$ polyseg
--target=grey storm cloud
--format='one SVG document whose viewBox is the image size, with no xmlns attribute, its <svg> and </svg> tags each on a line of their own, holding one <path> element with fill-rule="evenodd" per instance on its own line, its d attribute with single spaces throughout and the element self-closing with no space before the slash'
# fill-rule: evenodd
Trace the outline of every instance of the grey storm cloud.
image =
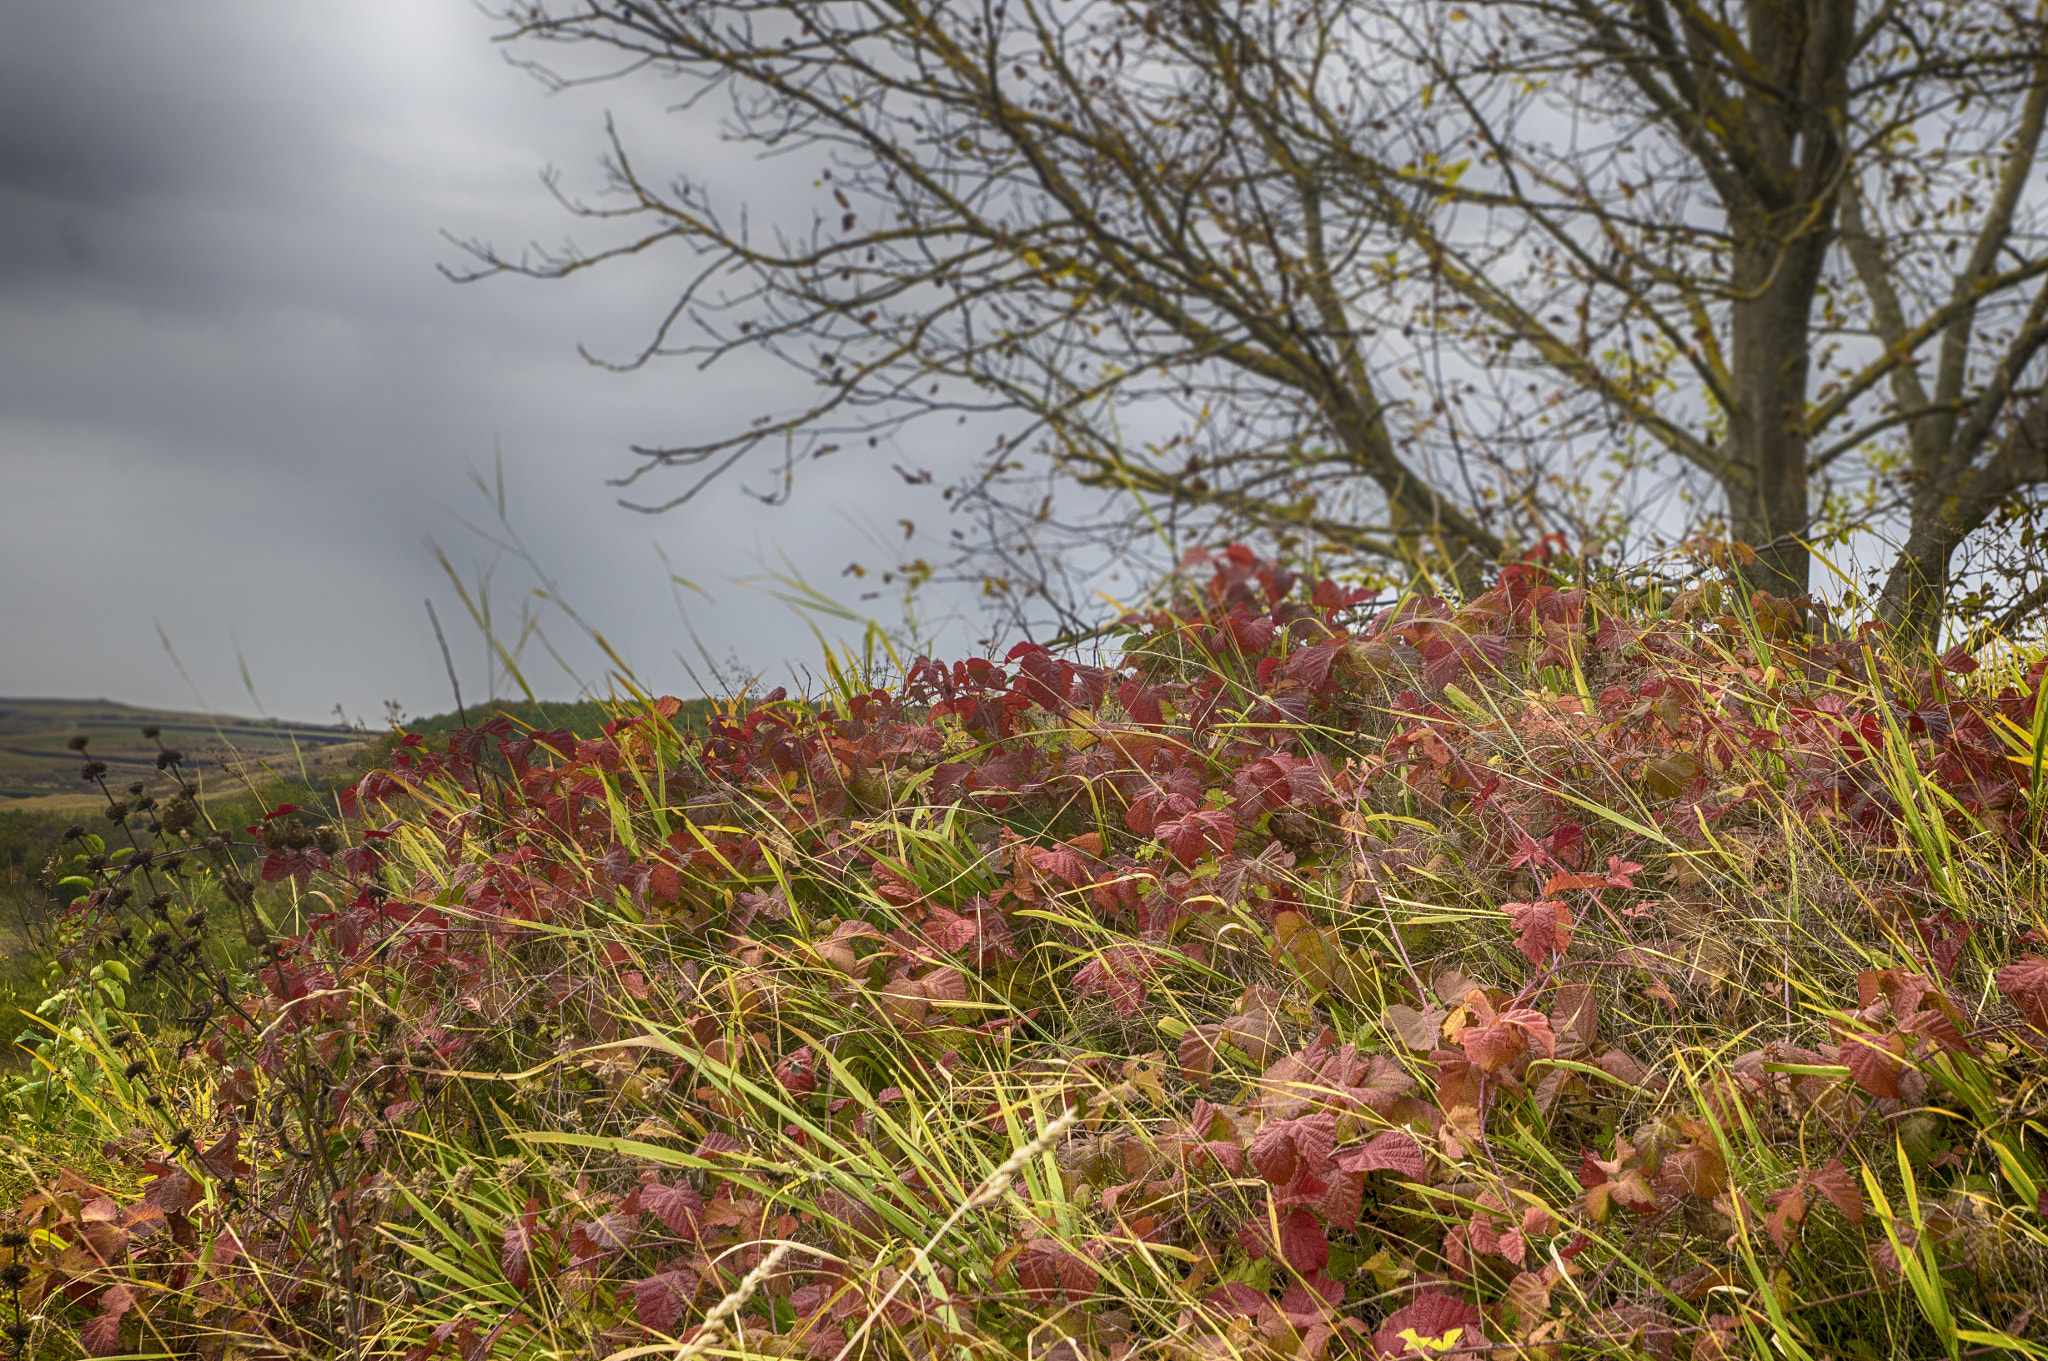
<svg viewBox="0 0 2048 1361">
<path fill-rule="evenodd" d="M 86 695 L 178 706 L 193 698 L 159 641 L 159 624 L 209 705 L 248 710 L 241 665 L 270 713 L 314 719 L 334 708 L 374 718 L 387 697 L 418 713 L 448 708 L 447 685 L 421 600 L 435 598 L 468 687 L 483 687 L 483 650 L 425 542 L 430 535 L 466 568 L 490 553 L 461 523 L 490 513 L 470 478 L 502 456 L 513 521 L 567 596 L 654 684 L 688 688 L 677 654 L 698 661 L 675 600 L 708 648 L 774 671 L 815 651 L 807 624 L 758 590 L 731 582 L 784 555 L 810 580 L 837 589 L 842 566 L 880 552 L 871 526 L 914 514 L 944 532 L 937 495 L 906 510 L 888 459 L 814 464 L 789 508 L 759 507 L 732 482 L 659 519 L 620 509 L 606 479 L 631 467 L 626 446 L 734 424 L 788 403 L 788 371 L 734 363 L 704 374 L 682 364 L 618 376 L 582 364 L 574 345 L 617 354 L 642 341 L 681 263 L 652 260 L 555 286 L 508 278 L 459 288 L 436 271 L 461 259 L 442 235 L 559 243 L 577 227 L 547 195 L 537 172 L 557 164 L 569 188 L 597 185 L 604 115 L 681 170 L 740 186 L 757 214 L 808 215 L 806 168 L 788 159 L 758 168 L 719 136 L 715 114 L 672 115 L 673 86 L 632 80 L 551 96 L 494 48 L 492 23 L 463 0 L 122 5 L 80 0 L 13 0 L 0 8 L 0 582 L 0 694 Z M 558 616 L 547 625 L 580 676 L 601 675 L 599 656 Z M 536 647 L 529 654 L 537 689 L 562 696 L 576 685 Z M 496 576 L 500 610 L 514 612 L 531 579 L 511 564 Z M 672 588 L 662 556 L 713 599 Z"/>
</svg>

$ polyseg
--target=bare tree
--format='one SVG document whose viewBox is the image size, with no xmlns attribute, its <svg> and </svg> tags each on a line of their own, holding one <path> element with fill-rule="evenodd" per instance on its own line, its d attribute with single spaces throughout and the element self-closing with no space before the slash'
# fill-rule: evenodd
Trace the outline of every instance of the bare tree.
<svg viewBox="0 0 2048 1361">
<path fill-rule="evenodd" d="M 1526 365 L 1624 412 L 1636 428 L 1720 486 L 1729 536 L 1760 548 L 1757 582 L 1789 595 L 1806 590 L 1810 543 L 1898 512 L 1904 541 L 1881 594 L 1881 613 L 1923 637 L 1936 633 L 1957 547 L 2048 476 L 2039 356 L 2048 335 L 2048 250 L 2031 181 L 2048 106 L 2048 53 L 2041 13 L 2005 4 L 1906 0 L 1482 0 L 1470 7 L 1385 5 L 1372 21 L 1453 114 L 1438 121 L 1406 175 L 1431 174 L 1450 208 L 1406 224 L 1410 235 Z M 1497 263 L 1505 241 L 1520 242 L 1522 269 L 1474 268 L 1475 248 Z M 1389 175 L 1377 157 L 1359 158 L 1362 183 Z"/>
<path fill-rule="evenodd" d="M 1476 437 L 1444 438 L 1443 388 L 1422 367 L 1435 336 L 1401 295 L 1414 265 L 1388 215 L 1428 213 L 1434 185 L 1379 185 L 1368 203 L 1348 188 L 1342 163 L 1396 116 L 1400 95 L 1345 67 L 1349 30 L 1274 8 L 1223 17 L 1202 7 L 884 0 L 829 3 L 527 4 L 510 14 L 512 39 L 602 47 L 637 69 L 683 73 L 730 101 L 729 129 L 771 152 L 801 147 L 829 160 L 818 182 L 833 204 L 802 236 L 756 232 L 696 182 L 656 183 L 614 134 L 608 201 L 570 206 L 590 219 L 628 223 L 632 234 L 604 251 L 512 257 L 472 242 L 484 269 L 558 277 L 670 243 L 698 252 L 690 276 L 633 366 L 675 352 L 713 360 L 744 346 L 779 354 L 814 379 L 812 401 L 697 443 L 640 449 L 642 468 L 689 471 L 672 506 L 751 454 L 784 452 L 786 473 L 810 449 L 878 435 L 921 416 L 1014 411 L 1027 419 L 993 454 L 995 471 L 1033 447 L 1082 485 L 1187 509 L 1234 528 L 1296 535 L 1352 553 L 1425 565 L 1471 587 L 1508 538 L 1539 532 L 1540 475 Z M 1171 404 L 1185 419 L 1177 433 L 1134 450 L 1120 437 L 1113 411 L 1147 401 Z"/>
<path fill-rule="evenodd" d="M 751 454 L 783 449 L 785 488 L 800 452 L 879 435 L 920 416 L 1022 413 L 978 480 L 983 493 L 1037 452 L 1065 479 L 1232 528 L 1291 535 L 1475 584 L 1508 544 L 1556 527 L 1615 533 L 1631 508 L 1613 503 L 1597 524 L 1563 466 L 1593 450 L 1616 456 L 1620 478 L 1656 459 L 1717 493 L 1727 535 L 1759 548 L 1754 581 L 1789 596 L 1806 591 L 1810 543 L 1897 515 L 1905 543 L 1882 599 L 1891 618 L 1931 634 L 1958 545 L 2044 478 L 2039 370 L 2047 264 L 2028 191 L 2048 89 L 2040 16 L 1980 0 L 1474 0 L 1466 6 L 1387 0 L 1139 3 L 1135 0 L 754 0 L 535 0 L 508 13 L 510 39 L 609 53 L 614 76 L 656 67 L 729 102 L 729 130 L 769 152 L 818 152 L 830 206 L 804 234 L 758 233 L 701 185 L 647 176 L 615 134 L 608 200 L 571 206 L 628 234 L 597 252 L 508 256 L 471 242 L 483 268 L 556 277 L 671 244 L 694 253 L 692 269 L 635 365 L 669 353 L 772 352 L 811 376 L 813 400 L 695 444 L 641 448 L 641 467 L 691 473 L 672 506 Z M 1113 415 L 1145 402 L 1176 407 L 1183 423 L 1171 437 L 1128 448 Z"/>
</svg>

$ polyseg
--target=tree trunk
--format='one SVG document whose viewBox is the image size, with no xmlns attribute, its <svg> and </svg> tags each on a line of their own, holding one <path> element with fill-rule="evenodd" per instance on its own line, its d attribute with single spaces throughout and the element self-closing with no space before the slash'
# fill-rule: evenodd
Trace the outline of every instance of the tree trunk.
<svg viewBox="0 0 2048 1361">
<path fill-rule="evenodd" d="M 2018 490 L 2048 481 L 2048 398 L 2040 398 L 2025 410 L 1988 461 L 1976 462 L 1977 437 L 1966 429 L 1953 437 L 1938 459 L 1924 458 L 1932 473 L 1915 489 L 1907 541 L 1889 573 L 1878 606 L 1878 617 L 1893 627 L 1901 640 L 1916 648 L 1939 645 L 1955 550 L 1990 518 L 2004 500 Z"/>
<path fill-rule="evenodd" d="M 1951 559 L 1962 538 L 1941 521 L 1916 516 L 1913 529 L 1888 574 L 1877 607 L 1878 618 L 1891 625 L 1901 643 L 1916 652 L 1938 644 L 1949 583 Z"/>
<path fill-rule="evenodd" d="M 1810 555 L 1802 540 L 1809 527 L 1806 424 L 1810 312 L 1825 252 L 1825 233 L 1814 229 L 1810 221 L 1785 227 L 1804 234 L 1788 241 L 1766 220 L 1745 233 L 1751 240 L 1736 250 L 1733 281 L 1737 295 L 1730 318 L 1732 409 L 1727 412 L 1729 469 L 1721 478 L 1732 538 L 1755 549 L 1759 557 L 1742 572 L 1749 585 L 1789 599 L 1807 593 Z"/>
</svg>

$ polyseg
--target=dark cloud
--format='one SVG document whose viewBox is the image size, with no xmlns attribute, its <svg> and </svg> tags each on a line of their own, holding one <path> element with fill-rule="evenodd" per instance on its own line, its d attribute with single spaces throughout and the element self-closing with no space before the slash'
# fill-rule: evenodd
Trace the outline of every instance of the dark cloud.
<svg viewBox="0 0 2048 1361">
<path fill-rule="evenodd" d="M 247 709 L 236 649 L 272 712 L 315 718 L 336 704 L 373 717 L 387 696 L 417 711 L 445 708 L 445 682 L 420 600 L 433 594 L 447 623 L 463 615 L 423 542 L 431 533 L 467 565 L 487 552 L 456 519 L 488 513 L 469 476 L 503 454 L 514 518 L 569 597 L 653 679 L 682 688 L 674 650 L 692 656 L 656 546 L 681 574 L 714 586 L 715 605 L 686 596 L 710 647 L 766 666 L 813 651 L 809 630 L 768 598 L 724 581 L 781 552 L 823 585 L 851 558 L 875 556 L 858 523 L 894 521 L 901 485 L 883 461 L 815 464 L 793 508 L 767 511 L 725 486 L 674 515 L 652 520 L 619 509 L 604 479 L 626 469 L 625 446 L 739 421 L 778 406 L 789 375 L 756 365 L 611 375 L 581 365 L 573 344 L 629 349 L 662 305 L 663 261 L 552 287 L 508 279 L 457 288 L 435 272 L 456 255 L 438 233 L 559 242 L 571 227 L 536 177 L 549 162 L 590 183 L 606 110 L 682 166 L 746 186 L 757 210 L 801 212 L 800 167 L 750 168 L 703 114 L 686 123 L 662 111 L 674 89 L 626 82 L 550 98 L 492 48 L 490 23 L 461 0 L 293 4 L 198 0 L 157 7 L 18 0 L 0 7 L 0 565 L 0 694 L 92 694 L 162 704 L 191 698 L 157 640 L 160 622 L 210 704 Z M 601 668 L 558 619 L 549 625 L 580 671 Z M 509 565 L 496 577 L 501 611 L 531 584 Z M 469 685 L 482 685 L 481 645 L 457 637 Z M 541 688 L 562 694 L 570 685 L 535 647 Z M 937 500 L 909 512 L 943 533 Z"/>
</svg>

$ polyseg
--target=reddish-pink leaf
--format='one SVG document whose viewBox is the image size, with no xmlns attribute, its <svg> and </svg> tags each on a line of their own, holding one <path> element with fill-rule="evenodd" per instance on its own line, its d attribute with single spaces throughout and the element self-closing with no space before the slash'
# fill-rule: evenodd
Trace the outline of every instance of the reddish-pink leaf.
<svg viewBox="0 0 2048 1361">
<path fill-rule="evenodd" d="M 1310 1332 L 1314 1331 L 1313 1325 L 1328 1323 L 1335 1307 L 1342 1302 L 1346 1291 L 1342 1283 L 1320 1274 L 1291 1281 L 1279 1305 L 1280 1313 L 1291 1322 L 1300 1325 L 1311 1325 Z"/>
<path fill-rule="evenodd" d="M 1454 1329 L 1462 1330 L 1456 1342 L 1462 1347 L 1483 1346 L 1488 1342 L 1481 1330 L 1482 1315 L 1476 1307 L 1461 1298 L 1436 1289 L 1425 1289 L 1409 1303 L 1386 1318 L 1372 1340 L 1380 1356 L 1398 1358 L 1435 1357 L 1439 1352 L 1425 1346 L 1417 1347 L 1404 1340 L 1402 1334 L 1409 1331 L 1416 1339 L 1441 1340 Z"/>
<path fill-rule="evenodd" d="M 1320 692 L 1335 688 L 1332 674 L 1336 660 L 1349 645 L 1351 640 L 1340 638 L 1330 642 L 1297 647 L 1291 652 L 1283 669 L 1286 675 L 1301 682 L 1312 691 Z"/>
<path fill-rule="evenodd" d="M 1806 1189 L 1802 1184 L 1775 1192 L 1766 1200 L 1770 1210 L 1765 1219 L 1765 1227 L 1772 1241 L 1781 1252 L 1786 1251 L 1793 1226 L 1802 1223 L 1807 1210 Z"/>
<path fill-rule="evenodd" d="M 941 906 L 933 905 L 923 925 L 923 935 L 941 953 L 952 953 L 964 947 L 976 938 L 978 931 L 974 920 L 956 914 Z"/>
<path fill-rule="evenodd" d="M 1303 1275 L 1319 1271 L 1327 1264 L 1330 1249 L 1324 1226 L 1311 1211 L 1298 1207 L 1279 1221 L 1279 1254 L 1289 1267 Z"/>
<path fill-rule="evenodd" d="M 1087 865 L 1078 851 L 1067 845 L 1058 845 L 1048 848 L 1034 848 L 1027 852 L 1034 869 L 1041 875 L 1058 880 L 1071 887 L 1087 883 L 1090 877 Z"/>
<path fill-rule="evenodd" d="M 700 1283 L 696 1273 L 679 1268 L 648 1278 L 628 1282 L 627 1287 L 634 1297 L 637 1320 L 645 1329 L 672 1334 L 694 1298 Z"/>
<path fill-rule="evenodd" d="M 267 882 L 276 882 L 288 877 L 295 879 L 302 890 L 309 884 L 314 872 L 328 867 L 328 857 L 316 848 L 309 847 L 300 849 L 281 849 L 270 853 L 261 868 L 261 877 Z"/>
<path fill-rule="evenodd" d="M 1897 1100 L 1900 1095 L 1898 1078 L 1901 1067 L 1900 1059 L 1886 1039 L 1851 1034 L 1844 1038 L 1838 1049 L 1838 1060 L 1849 1068 L 1852 1078 L 1859 1087 L 1873 1096 Z"/>
<path fill-rule="evenodd" d="M 774 1076 L 779 1084 L 794 1095 L 801 1096 L 808 1095 L 816 1089 L 815 1057 L 809 1046 L 803 1046 L 783 1058 L 774 1069 Z"/>
<path fill-rule="evenodd" d="M 156 1206 L 168 1215 L 182 1213 L 190 1209 L 195 1197 L 196 1183 L 190 1175 L 181 1169 L 174 1168 L 164 1173 L 145 1188 L 143 1199 L 146 1203 Z"/>
<path fill-rule="evenodd" d="M 2000 991 L 2021 1013 L 2025 1020 L 2037 1030 L 2048 1032 L 2048 959 L 2029 954 L 1997 970 L 1996 982 Z"/>
<path fill-rule="evenodd" d="M 705 1135 L 695 1150 L 694 1155 L 700 1158 L 713 1158 L 722 1155 L 744 1152 L 745 1146 L 736 1136 L 715 1131 Z"/>
<path fill-rule="evenodd" d="M 1583 982 L 1558 985 L 1549 1020 L 1560 1049 L 1567 1057 L 1578 1057 L 1589 1053 L 1598 1033 L 1598 1005 L 1596 991 L 1592 985 Z"/>
<path fill-rule="evenodd" d="M 636 1216 L 614 1211 L 589 1219 L 574 1222 L 569 1239 L 572 1263 L 582 1265 L 623 1250 L 636 1235 Z"/>
<path fill-rule="evenodd" d="M 1180 766 L 1157 776 L 1154 784 L 1134 799 L 1126 814 L 1126 825 L 1138 835 L 1153 835 L 1158 825 L 1181 817 L 1198 809 L 1201 802 L 1202 782 L 1196 771 Z"/>
<path fill-rule="evenodd" d="M 1247 820 L 1255 820 L 1262 815 L 1285 805 L 1292 796 L 1291 769 L 1299 763 L 1296 758 L 1280 753 L 1274 753 L 1241 766 L 1232 777 L 1232 786 L 1238 812 Z"/>
<path fill-rule="evenodd" d="M 1341 1156 L 1337 1166 L 1348 1172 L 1391 1171 L 1418 1182 L 1426 1178 L 1428 1167 L 1426 1155 L 1412 1135 L 1402 1130 L 1387 1130 L 1373 1137 L 1362 1148 Z"/>
<path fill-rule="evenodd" d="M 1623 1049 L 1617 1047 L 1606 1050 L 1596 1061 L 1596 1065 L 1619 1082 L 1628 1086 L 1640 1086 L 1648 1074 L 1648 1070 L 1640 1061 Z"/>
<path fill-rule="evenodd" d="M 1326 1172 L 1335 1143 L 1335 1116 L 1328 1113 L 1268 1122 L 1247 1151 L 1248 1158 L 1264 1180 L 1275 1186 L 1288 1186 L 1302 1173 L 1320 1177 Z"/>
<path fill-rule="evenodd" d="M 120 1351 L 120 1333 L 123 1315 L 100 1313 L 88 1320 L 80 1329 L 78 1335 L 79 1344 L 87 1355 L 96 1357 L 111 1356 Z"/>
<path fill-rule="evenodd" d="M 1563 902 L 1546 899 L 1538 902 L 1504 904 L 1503 910 L 1510 916 L 1513 928 L 1518 932 L 1517 948 L 1535 965 L 1542 965 L 1553 953 L 1562 954 L 1569 950 L 1572 938 L 1572 913 Z"/>
<path fill-rule="evenodd" d="M 1440 689 L 1467 670 L 1482 673 L 1499 670 L 1511 651 L 1510 639 L 1493 635 L 1473 636 L 1451 631 L 1424 645 L 1421 650 L 1425 661 L 1425 682 L 1433 689 Z"/>
<path fill-rule="evenodd" d="M 1229 1282 L 1212 1291 L 1204 1299 L 1205 1309 L 1226 1316 L 1255 1316 L 1272 1301 L 1265 1293 L 1241 1282 Z"/>
<path fill-rule="evenodd" d="M 1352 1172 L 1337 1172 L 1330 1176 L 1328 1187 L 1322 1195 L 1310 1203 L 1315 1211 L 1330 1227 L 1347 1230 L 1356 1228 L 1361 1210 L 1365 1176 Z"/>
<path fill-rule="evenodd" d="M 704 1207 L 701 1195 L 694 1189 L 685 1185 L 669 1186 L 657 1181 L 643 1186 L 638 1193 L 641 1207 L 654 1214 L 675 1236 L 688 1240 L 696 1239 Z"/>
<path fill-rule="evenodd" d="M 1528 1036 L 1520 1027 L 1498 1020 L 1490 1024 L 1469 1026 L 1460 1033 L 1459 1041 L 1471 1065 L 1487 1073 L 1497 1072 L 1515 1061 L 1528 1048 Z"/>
<path fill-rule="evenodd" d="M 523 1213 L 508 1218 L 504 1227 L 504 1242 L 501 1260 L 502 1268 L 507 1281 L 517 1289 L 525 1290 L 531 1282 L 530 1257 L 533 1248 L 539 1203 L 537 1198 L 529 1198 Z"/>
<path fill-rule="evenodd" d="M 1101 955 L 1077 971 L 1074 981 L 1075 991 L 1083 996 L 1104 995 L 1126 1018 L 1137 1015 L 1147 994 L 1142 978 L 1153 970 L 1157 958 L 1155 952 L 1142 946 L 1114 946 L 1104 950 Z"/>
<path fill-rule="evenodd" d="M 1027 1295 L 1037 1299 L 1047 1300 L 1060 1296 L 1072 1299 L 1093 1295 L 1101 1274 L 1091 1261 L 1068 1250 L 1053 1240 L 1039 1238 L 1027 1245 L 1014 1263 L 1019 1282 Z"/>
<path fill-rule="evenodd" d="M 238 1171 L 247 1171 L 247 1165 L 240 1162 L 238 1154 L 239 1130 L 231 1129 L 210 1148 L 195 1154 L 195 1159 L 209 1177 L 220 1180 L 235 1176 Z"/>
<path fill-rule="evenodd" d="M 1898 1027 L 1901 1032 L 1927 1038 L 1952 1052 L 1967 1052 L 1969 1047 L 1951 1017 L 1939 1007 L 1930 1006 L 1899 1017 Z"/>
<path fill-rule="evenodd" d="M 1344 1095 L 1383 1116 L 1390 1115 L 1401 1100 L 1414 1090 L 1415 1080 L 1397 1061 L 1385 1054 L 1374 1054 L 1361 1069 L 1348 1075 L 1343 1087 Z M 1347 1045 L 1345 1053 L 1351 1052 Z"/>
<path fill-rule="evenodd" d="M 1181 1038 L 1178 1045 L 1177 1055 L 1183 1079 L 1192 1083 L 1201 1091 L 1207 1092 L 1212 1084 L 1214 1068 L 1217 1057 L 1217 1038 L 1222 1030 L 1219 1025 L 1210 1024 L 1191 1027 Z"/>
<path fill-rule="evenodd" d="M 1219 852 L 1229 849 L 1235 837 L 1236 823 L 1228 809 L 1197 809 L 1176 820 L 1160 822 L 1154 828 L 1155 835 L 1165 844 L 1180 863 L 1189 867 L 1197 864 L 1207 849 L 1213 848 Z"/>
<path fill-rule="evenodd" d="M 101 1295 L 100 1312 L 79 1329 L 79 1343 L 89 1356 L 109 1356 L 119 1351 L 121 1326 L 124 1316 L 135 1306 L 135 1297 L 131 1288 L 125 1285 L 114 1285 Z"/>
<path fill-rule="evenodd" d="M 1440 1042 L 1442 1024 L 1447 1012 L 1433 1005 L 1422 1011 L 1403 1004 L 1393 1004 L 1386 1008 L 1383 1019 L 1388 1028 L 1409 1048 L 1425 1053 L 1434 1051 Z"/>
<path fill-rule="evenodd" d="M 1499 1018 L 1503 1023 L 1516 1026 L 1526 1034 L 1532 1048 L 1547 1058 L 1554 1058 L 1556 1054 L 1556 1037 L 1550 1026 L 1549 1018 L 1532 1008 L 1512 1008 Z"/>
<path fill-rule="evenodd" d="M 1898 1253 L 1891 1242 L 1881 1240 L 1867 1249 L 1868 1256 L 1881 1278 L 1896 1283 L 1903 1275 Z M 1910 1255 L 1919 1242 L 1919 1231 L 1907 1224 L 1898 1224 L 1896 1228 L 1899 1243 Z"/>
<path fill-rule="evenodd" d="M 1848 1174 L 1840 1160 L 1830 1161 L 1822 1170 L 1804 1175 L 1807 1183 L 1822 1192 L 1843 1216 L 1853 1224 L 1861 1224 L 1866 1208 L 1862 1187 L 1858 1179 Z"/>
<path fill-rule="evenodd" d="M 919 984 L 926 997 L 933 1001 L 962 1002 L 967 1001 L 968 989 L 965 977 L 960 970 L 948 967 L 942 967 L 928 972 L 919 979 Z"/>
<path fill-rule="evenodd" d="M 1298 1163 L 1298 1156 L 1293 1139 L 1280 1126 L 1287 1122 L 1276 1122 L 1260 1132 L 1247 1151 L 1247 1157 L 1263 1179 L 1271 1185 L 1284 1186 L 1293 1181 Z"/>
</svg>

